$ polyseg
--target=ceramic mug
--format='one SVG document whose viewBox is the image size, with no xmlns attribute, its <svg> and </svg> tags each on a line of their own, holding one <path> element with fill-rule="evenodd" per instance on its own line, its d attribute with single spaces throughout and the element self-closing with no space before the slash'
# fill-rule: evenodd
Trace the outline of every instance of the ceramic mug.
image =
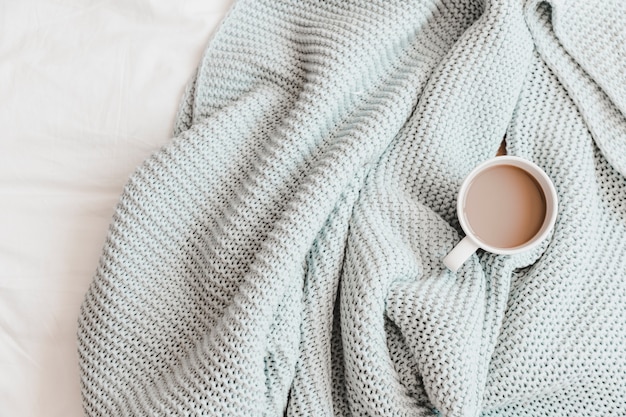
<svg viewBox="0 0 626 417">
<path fill-rule="evenodd" d="M 457 213 L 460 224 L 466 235 L 443 260 L 446 267 L 455 273 L 478 248 L 500 255 L 512 255 L 535 248 L 548 236 L 556 221 L 558 205 L 555 187 L 546 173 L 534 163 L 516 156 L 500 156 L 485 161 L 472 170 L 463 181 L 458 195 L 457 206 Z"/>
</svg>

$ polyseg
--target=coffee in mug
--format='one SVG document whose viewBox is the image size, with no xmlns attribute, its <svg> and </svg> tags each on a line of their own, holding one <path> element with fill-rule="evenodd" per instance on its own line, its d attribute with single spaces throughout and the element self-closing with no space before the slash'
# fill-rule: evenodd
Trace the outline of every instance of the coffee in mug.
<svg viewBox="0 0 626 417">
<path fill-rule="evenodd" d="M 455 271 L 479 248 L 498 254 L 513 254 L 528 250 L 536 246 L 548 235 L 554 224 L 557 212 L 557 200 L 556 191 L 553 184 L 545 172 L 532 162 L 513 156 L 495 157 L 483 163 L 474 169 L 462 183 L 458 198 L 457 212 L 461 226 L 467 235 L 444 259 L 444 263 L 450 270 Z"/>
</svg>

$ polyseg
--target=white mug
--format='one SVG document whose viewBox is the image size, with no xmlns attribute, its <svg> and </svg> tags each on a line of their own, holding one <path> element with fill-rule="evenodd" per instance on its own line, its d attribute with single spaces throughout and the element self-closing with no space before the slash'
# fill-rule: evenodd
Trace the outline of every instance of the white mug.
<svg viewBox="0 0 626 417">
<path fill-rule="evenodd" d="M 516 156 L 500 156 L 485 161 L 472 170 L 463 181 L 458 195 L 457 206 L 457 213 L 460 224 L 466 235 L 443 260 L 446 267 L 455 273 L 468 258 L 479 248 L 496 254 L 511 255 L 529 250 L 537 246 L 548 236 L 556 221 L 558 204 L 556 191 L 552 182 L 546 173 L 534 163 Z M 488 169 L 500 165 L 510 166 L 519 168 L 532 177 L 543 195 L 545 206 L 545 216 L 539 230 L 528 240 L 520 245 L 513 247 L 498 247 L 481 240 L 473 231 L 468 219 L 465 208 L 470 186 L 476 177 Z"/>
</svg>

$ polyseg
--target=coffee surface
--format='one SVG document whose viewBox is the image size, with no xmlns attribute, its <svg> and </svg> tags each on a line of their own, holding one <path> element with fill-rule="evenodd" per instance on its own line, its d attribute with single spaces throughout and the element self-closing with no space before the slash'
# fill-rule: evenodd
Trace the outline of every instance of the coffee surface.
<svg viewBox="0 0 626 417">
<path fill-rule="evenodd" d="M 532 239 L 540 230 L 546 214 L 546 202 L 541 188 L 534 178 L 523 169 L 508 165 L 499 165 L 487 169 L 478 175 L 469 185 L 464 207 L 465 214 L 471 231 L 482 241 L 492 246 L 500 248 L 513 248 L 524 244 Z"/>
</svg>

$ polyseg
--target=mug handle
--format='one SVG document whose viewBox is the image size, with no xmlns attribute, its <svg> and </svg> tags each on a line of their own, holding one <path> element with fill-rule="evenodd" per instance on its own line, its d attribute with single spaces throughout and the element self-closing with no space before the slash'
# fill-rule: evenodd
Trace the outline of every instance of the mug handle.
<svg viewBox="0 0 626 417">
<path fill-rule="evenodd" d="M 443 260 L 444 265 L 453 272 L 456 272 L 461 266 L 478 248 L 478 247 L 470 238 L 466 236 L 449 252 Z"/>
</svg>

